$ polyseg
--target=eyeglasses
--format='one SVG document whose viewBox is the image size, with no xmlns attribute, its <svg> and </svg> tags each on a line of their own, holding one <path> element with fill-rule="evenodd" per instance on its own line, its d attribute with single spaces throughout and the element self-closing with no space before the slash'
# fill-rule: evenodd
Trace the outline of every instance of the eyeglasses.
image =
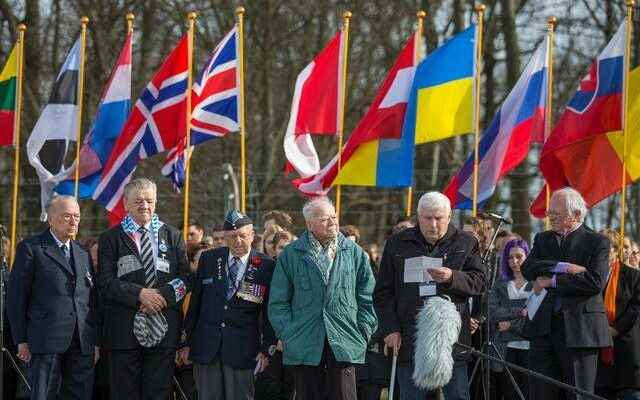
<svg viewBox="0 0 640 400">
<path fill-rule="evenodd" d="M 333 221 L 337 221 L 337 216 L 334 215 L 332 216 L 323 217 L 316 219 L 320 222 L 324 224 L 328 223 L 330 220 Z"/>
<path fill-rule="evenodd" d="M 65 213 L 63 216 L 64 221 L 69 222 L 71 222 L 72 219 L 77 222 L 80 221 L 81 217 L 79 214 L 74 214 Z"/>
<path fill-rule="evenodd" d="M 569 216 L 570 214 L 566 212 L 547 211 L 546 211 L 545 215 L 550 218 L 565 218 Z"/>
</svg>

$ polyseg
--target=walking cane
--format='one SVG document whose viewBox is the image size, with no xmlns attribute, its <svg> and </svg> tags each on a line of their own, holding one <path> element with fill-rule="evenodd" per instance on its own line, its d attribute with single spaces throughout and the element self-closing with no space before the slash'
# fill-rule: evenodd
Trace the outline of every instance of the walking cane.
<svg viewBox="0 0 640 400">
<path fill-rule="evenodd" d="M 391 375 L 390 380 L 390 384 L 389 395 L 388 400 L 393 400 L 394 398 L 395 377 L 396 373 L 397 358 L 397 354 L 394 353 L 392 361 Z"/>
</svg>

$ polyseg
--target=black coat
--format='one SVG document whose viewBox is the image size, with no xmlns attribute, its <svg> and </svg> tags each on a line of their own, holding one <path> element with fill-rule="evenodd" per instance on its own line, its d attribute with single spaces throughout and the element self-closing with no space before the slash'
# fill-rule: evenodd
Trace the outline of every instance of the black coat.
<svg viewBox="0 0 640 400">
<path fill-rule="evenodd" d="M 212 363 L 219 355 L 223 364 L 236 369 L 254 369 L 258 352 L 268 355 L 268 350 L 271 345 L 275 345 L 275 335 L 267 317 L 269 288 L 275 265 L 274 261 L 264 254 L 251 250 L 243 278 L 243 284 L 255 284 L 264 288 L 264 293 L 260 296 L 260 303 L 239 297 L 240 290 L 228 301 L 226 300 L 228 252 L 230 250 L 226 247 L 206 251 L 201 255 L 185 322 L 186 345 L 190 346 L 189 360 L 201 364 Z"/>
<path fill-rule="evenodd" d="M 141 264 L 141 257 L 134 241 L 119 224 L 100 235 L 98 252 L 99 272 L 98 282 L 104 313 L 102 332 L 102 343 L 107 349 L 116 350 L 136 349 L 140 346 L 133 332 L 133 323 L 135 315 L 139 308 L 139 293 L 144 286 L 144 269 Z M 173 288 L 168 283 L 175 279 L 181 279 L 185 286 L 185 293 L 190 290 L 192 278 L 181 233 L 175 228 L 165 224 L 160 227 L 158 234 L 159 243 L 165 243 L 167 249 L 165 253 L 159 247 L 159 257 L 164 256 L 170 265 L 169 273 L 156 269 L 156 287 L 169 305 L 162 311 L 168 323 L 168 331 L 157 347 L 170 348 L 177 347 L 181 325 L 180 303 Z M 118 266 L 124 257 L 135 257 L 140 267 L 125 273 L 118 277 Z"/>
<path fill-rule="evenodd" d="M 64 353 L 70 346 L 74 332 L 77 326 L 82 354 L 92 354 L 97 343 L 94 277 L 88 253 L 76 241 L 71 241 L 70 247 L 73 260 L 73 265 L 68 261 L 49 230 L 19 243 L 8 286 L 7 309 L 15 344 L 28 343 L 31 353 Z"/>
<path fill-rule="evenodd" d="M 616 300 L 616 319 L 613 326 L 618 333 L 614 340 L 614 367 L 606 367 L 600 362 L 596 386 L 612 387 L 619 390 L 629 388 L 640 389 L 640 327 L 638 320 L 640 313 L 640 271 L 622 265 L 620 272 Z"/>
<path fill-rule="evenodd" d="M 586 272 L 579 274 L 556 274 L 556 288 L 550 288 L 532 322 L 528 318 L 522 335 L 528 338 L 549 335 L 551 328 L 551 322 L 556 295 L 560 296 L 561 308 L 565 326 L 565 338 L 567 348 L 589 348 L 609 346 L 611 343 L 602 295 L 606 282 L 609 266 L 609 239 L 582 225 L 566 237 L 561 248 L 556 232 L 548 231 L 536 235 L 532 249 L 522 267 L 522 272 L 527 280 L 533 281 L 542 276 L 551 276 L 551 270 L 560 262 L 567 262 L 586 267 Z"/>
<path fill-rule="evenodd" d="M 399 354 L 399 361 L 412 361 L 414 354 L 414 344 L 416 329 L 416 316 L 423 306 L 425 298 L 419 296 L 419 283 L 404 283 L 404 264 L 406 259 L 420 256 L 443 257 L 443 265 L 453 270 L 452 281 L 445 284 L 437 284 L 437 295 L 448 295 L 455 304 L 463 320 L 459 340 L 463 344 L 470 344 L 470 315 L 468 303 L 469 297 L 482 294 L 486 287 L 485 269 L 480 258 L 478 241 L 471 235 L 449 224 L 448 231 L 442 239 L 438 241 L 432 251 L 428 251 L 427 245 L 418 227 L 410 228 L 400 232 L 389 238 L 384 248 L 379 275 L 374 293 L 374 306 L 379 319 L 380 329 L 383 338 L 395 331 L 401 332 L 402 342 Z M 457 358 L 467 359 L 466 355 L 456 352 Z"/>
</svg>

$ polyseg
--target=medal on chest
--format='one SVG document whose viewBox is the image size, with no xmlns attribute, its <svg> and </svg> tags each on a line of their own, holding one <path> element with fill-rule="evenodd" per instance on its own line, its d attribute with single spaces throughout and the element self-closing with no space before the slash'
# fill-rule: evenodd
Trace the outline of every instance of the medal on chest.
<svg viewBox="0 0 640 400">
<path fill-rule="evenodd" d="M 262 266 L 262 259 L 258 256 L 251 257 L 251 258 L 244 278 L 237 293 L 237 296 L 249 302 L 260 304 L 263 302 L 266 291 L 266 285 L 261 285 L 256 283 L 256 276 L 260 267 Z"/>
<path fill-rule="evenodd" d="M 222 260 L 223 259 L 219 258 L 217 260 L 217 278 L 218 280 L 222 280 Z"/>
</svg>

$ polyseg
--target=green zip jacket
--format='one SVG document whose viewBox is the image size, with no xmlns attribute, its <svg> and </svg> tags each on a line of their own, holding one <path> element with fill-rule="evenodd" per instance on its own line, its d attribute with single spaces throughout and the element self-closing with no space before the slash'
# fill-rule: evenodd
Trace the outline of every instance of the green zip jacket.
<svg viewBox="0 0 640 400">
<path fill-rule="evenodd" d="M 364 363 L 367 344 L 377 325 L 377 318 L 374 311 L 372 297 L 375 281 L 366 253 L 355 243 L 338 234 L 336 253 L 328 285 L 325 284 L 318 266 L 310 255 L 309 232 L 305 232 L 300 238 L 286 247 L 278 257 L 271 284 L 268 312 L 270 321 L 277 336 L 284 344 L 283 362 L 287 365 L 319 365 L 326 339 L 329 343 L 337 362 Z"/>
</svg>

